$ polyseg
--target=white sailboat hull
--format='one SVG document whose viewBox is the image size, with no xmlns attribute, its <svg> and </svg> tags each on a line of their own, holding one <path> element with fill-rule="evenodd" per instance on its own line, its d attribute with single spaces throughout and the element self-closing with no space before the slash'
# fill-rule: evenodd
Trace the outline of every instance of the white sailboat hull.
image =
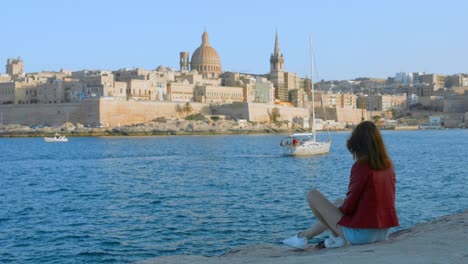
<svg viewBox="0 0 468 264">
<path fill-rule="evenodd" d="M 311 101 L 312 105 L 311 110 L 312 122 L 311 133 L 299 133 L 293 134 L 281 140 L 280 145 L 282 148 L 284 155 L 295 156 L 308 156 L 315 155 L 326 154 L 330 152 L 331 140 L 330 135 L 328 130 L 329 141 L 323 142 L 316 141 L 316 128 L 315 101 L 315 97 L 313 77 L 313 65 L 314 65 L 312 45 L 312 37 L 310 38 L 311 72 Z"/>
<path fill-rule="evenodd" d="M 296 156 L 305 156 L 318 155 L 325 154 L 329 153 L 330 149 L 331 141 L 325 142 L 319 142 L 311 140 L 309 140 L 297 145 L 293 145 L 293 144 L 285 146 L 283 146 L 283 154 L 285 155 Z"/>
<path fill-rule="evenodd" d="M 47 142 L 68 142 L 68 138 L 65 137 L 65 136 L 62 136 L 58 137 L 44 137 L 44 141 Z"/>
</svg>

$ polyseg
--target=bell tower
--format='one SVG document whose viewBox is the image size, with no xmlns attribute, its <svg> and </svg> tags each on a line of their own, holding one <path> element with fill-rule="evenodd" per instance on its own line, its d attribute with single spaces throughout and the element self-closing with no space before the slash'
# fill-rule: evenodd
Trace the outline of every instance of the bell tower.
<svg viewBox="0 0 468 264">
<path fill-rule="evenodd" d="M 273 84 L 275 88 L 275 97 L 283 101 L 289 101 L 288 95 L 288 91 L 285 86 L 284 71 L 284 58 L 282 53 L 280 52 L 278 34 L 276 31 L 275 40 L 274 51 L 271 55 L 270 60 L 270 80 Z"/>
<path fill-rule="evenodd" d="M 189 71 L 189 52 L 187 52 L 183 51 L 185 52 L 180 52 L 180 71 Z"/>
<path fill-rule="evenodd" d="M 6 69 L 6 73 L 11 76 L 12 79 L 16 79 L 17 78 L 21 75 L 23 74 L 23 70 L 24 66 L 23 67 L 23 62 L 20 58 L 14 59 L 10 58 L 7 60 Z"/>
</svg>

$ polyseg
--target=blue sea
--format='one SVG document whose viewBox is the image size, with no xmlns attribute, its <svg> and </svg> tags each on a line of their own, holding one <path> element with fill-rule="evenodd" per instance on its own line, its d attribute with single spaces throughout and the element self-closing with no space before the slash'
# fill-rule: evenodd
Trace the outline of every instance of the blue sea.
<svg viewBox="0 0 468 264">
<path fill-rule="evenodd" d="M 309 211 L 305 196 L 310 188 L 319 188 L 330 200 L 345 196 L 353 159 L 344 145 L 351 132 L 332 132 L 333 144 L 329 155 L 311 157 L 286 157 L 281 155 L 279 144 L 282 134 L 253 135 L 120 137 L 92 137 L 72 138 L 66 143 L 46 143 L 40 138 L 0 138 L 0 263 L 127 263 L 165 255 L 190 254 L 213 256 L 221 254 L 234 247 L 265 243 L 281 244 L 282 240 L 317 221 Z M 459 212 L 468 208 L 468 130 L 426 130 L 422 131 L 382 131 L 389 152 L 394 162 L 397 175 L 397 208 L 402 229 L 440 216 Z"/>
</svg>

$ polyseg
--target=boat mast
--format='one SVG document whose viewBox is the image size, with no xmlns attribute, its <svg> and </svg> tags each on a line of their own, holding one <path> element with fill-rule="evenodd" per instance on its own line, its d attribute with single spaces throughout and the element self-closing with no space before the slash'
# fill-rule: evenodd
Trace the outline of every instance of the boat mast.
<svg viewBox="0 0 468 264">
<path fill-rule="evenodd" d="M 316 141 L 315 121 L 315 99 L 314 90 L 313 71 L 313 63 L 314 61 L 312 43 L 312 34 L 310 34 L 310 59 L 311 81 L 311 86 L 312 98 L 311 96 L 312 102 L 312 126 L 313 140 Z"/>
</svg>

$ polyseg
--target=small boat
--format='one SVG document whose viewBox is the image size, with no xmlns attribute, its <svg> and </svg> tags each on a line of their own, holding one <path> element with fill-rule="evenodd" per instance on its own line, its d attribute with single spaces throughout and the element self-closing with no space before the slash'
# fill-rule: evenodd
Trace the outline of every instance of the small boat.
<svg viewBox="0 0 468 264">
<path fill-rule="evenodd" d="M 66 138 L 66 136 L 58 134 L 57 132 L 54 136 L 55 137 L 44 137 L 44 141 L 47 142 L 68 142 L 68 138 Z"/>
<path fill-rule="evenodd" d="M 317 155 L 329 153 L 330 150 L 331 140 L 324 142 L 316 141 L 314 133 L 297 133 L 288 136 L 282 139 L 280 143 L 284 155 L 297 156 L 302 156 Z"/>
<path fill-rule="evenodd" d="M 284 155 L 293 156 L 306 156 L 324 154 L 329 153 L 331 144 L 331 139 L 329 129 L 327 129 L 329 139 L 326 141 L 316 141 L 316 129 L 315 106 L 315 100 L 313 78 L 313 61 L 312 36 L 310 40 L 311 58 L 311 82 L 312 86 L 311 90 L 312 96 L 312 103 L 311 112 L 312 120 L 311 133 L 299 133 L 290 135 L 284 138 L 280 141 L 280 145 L 282 149 Z"/>
</svg>

